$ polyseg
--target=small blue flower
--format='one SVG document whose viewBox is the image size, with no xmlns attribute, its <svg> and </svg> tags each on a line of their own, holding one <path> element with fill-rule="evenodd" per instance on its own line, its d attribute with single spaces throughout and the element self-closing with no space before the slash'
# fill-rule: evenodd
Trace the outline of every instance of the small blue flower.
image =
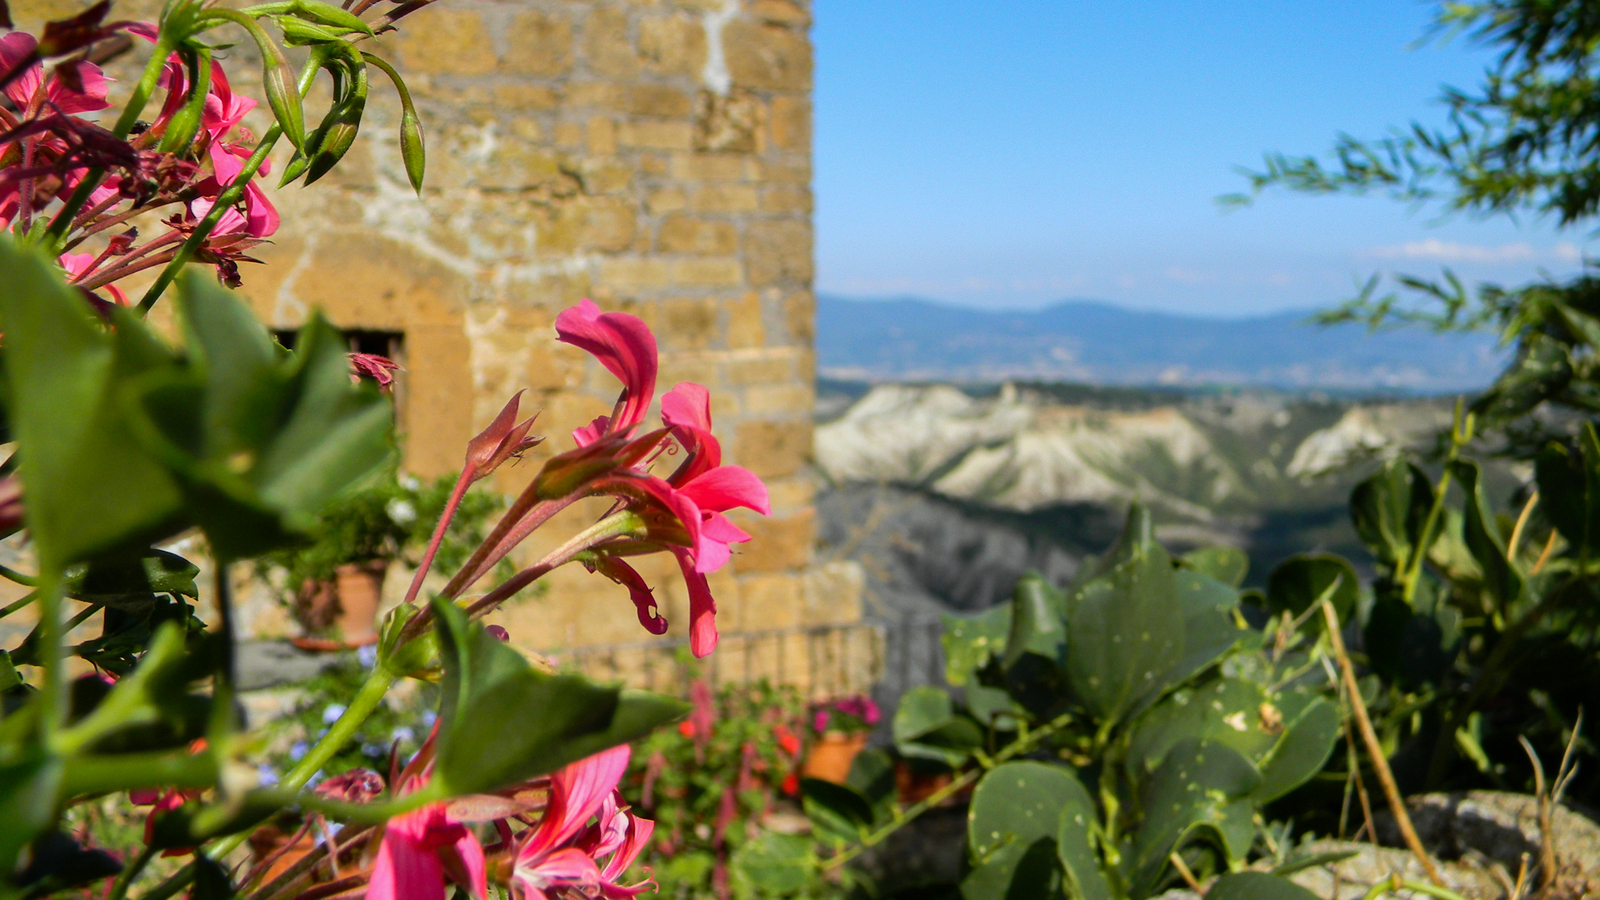
<svg viewBox="0 0 1600 900">
<path fill-rule="evenodd" d="M 364 668 L 370 669 L 374 667 L 377 661 L 378 653 L 377 646 L 368 644 L 357 649 L 357 659 Z"/>
<path fill-rule="evenodd" d="M 258 784 L 262 787 L 270 787 L 276 785 L 279 781 L 279 777 L 277 771 L 269 764 L 264 762 L 259 764 L 257 768 Z"/>
<path fill-rule="evenodd" d="M 310 748 L 309 744 L 304 741 L 297 741 L 291 747 L 288 754 L 291 761 L 298 761 L 306 755 Z"/>
<path fill-rule="evenodd" d="M 437 717 L 436 711 L 429 709 L 423 711 L 420 717 L 423 725 L 430 728 L 435 724 Z"/>
<path fill-rule="evenodd" d="M 409 726 L 399 726 L 393 731 L 391 736 L 393 740 L 405 743 L 409 743 L 415 741 L 415 733 Z"/>
<path fill-rule="evenodd" d="M 328 705 L 324 710 L 322 714 L 322 720 L 324 725 L 331 725 L 339 719 L 347 709 L 343 704 L 334 703 Z"/>
</svg>

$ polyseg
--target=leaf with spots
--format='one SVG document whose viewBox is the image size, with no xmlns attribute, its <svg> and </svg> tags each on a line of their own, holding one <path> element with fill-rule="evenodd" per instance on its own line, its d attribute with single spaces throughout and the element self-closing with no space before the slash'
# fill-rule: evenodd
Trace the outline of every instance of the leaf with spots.
<svg viewBox="0 0 1600 900">
<path fill-rule="evenodd" d="M 974 868 L 962 885 L 963 895 L 974 900 L 1002 897 L 1108 897 L 1103 879 L 1098 883 L 1099 891 L 1087 894 L 1070 890 L 1072 885 L 1087 884 L 1092 892 L 1100 875 L 1098 868 L 1068 874 L 1057 844 L 1064 814 L 1083 827 L 1081 832 L 1069 828 L 1074 844 L 1068 851 L 1074 861 L 1094 860 L 1093 850 L 1086 843 L 1081 854 L 1076 842 L 1080 836 L 1086 841 L 1095 818 L 1094 805 L 1083 787 L 1067 768 L 1031 761 L 1005 763 L 986 774 L 975 790 L 968 815 L 968 842 Z"/>
<path fill-rule="evenodd" d="M 1186 739 L 1201 739 L 1232 747 L 1248 759 L 1261 760 L 1277 745 L 1281 724 L 1263 709 L 1271 705 L 1267 691 L 1261 684 L 1234 678 L 1217 678 L 1203 684 L 1178 689 L 1137 718 L 1130 735 L 1126 756 L 1135 777 L 1141 781 L 1160 766 L 1174 746 Z"/>
<path fill-rule="evenodd" d="M 1242 861 L 1255 837 L 1254 808 L 1248 797 L 1262 781 L 1259 770 L 1235 749 L 1221 744 L 1189 738 L 1175 744 L 1139 793 L 1143 818 L 1134 838 L 1129 871 L 1133 897 L 1146 895 L 1162 882 L 1172 853 L 1196 839 L 1207 841 L 1231 861 Z"/>
<path fill-rule="evenodd" d="M 1184 618 L 1174 591 L 1174 570 L 1167 552 L 1152 541 L 1125 538 L 1112 552 L 1116 558 L 1100 562 L 1099 575 L 1081 586 L 1068 600 L 1067 677 L 1075 695 L 1101 721 L 1117 719 L 1140 698 L 1157 693 L 1167 685 L 1166 675 L 1185 658 Z M 1138 513 L 1130 514 L 1130 529 L 1137 527 Z"/>
<path fill-rule="evenodd" d="M 961 686 L 973 681 L 976 672 L 984 667 L 992 657 L 1003 652 L 1010 628 L 1011 604 L 1001 604 L 985 612 L 971 617 L 941 615 L 943 626 L 941 641 L 946 661 L 946 680 L 953 686 Z"/>
</svg>

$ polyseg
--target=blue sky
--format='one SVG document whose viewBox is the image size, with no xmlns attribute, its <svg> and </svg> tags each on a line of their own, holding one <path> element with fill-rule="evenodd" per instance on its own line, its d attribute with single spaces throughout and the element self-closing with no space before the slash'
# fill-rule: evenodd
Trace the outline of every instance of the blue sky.
<svg viewBox="0 0 1600 900">
<path fill-rule="evenodd" d="M 978 307 L 1036 307 L 1064 298 L 1095 298 L 1131 307 L 1224 316 L 1328 306 L 1351 295 L 1356 282 L 1376 272 L 1434 275 L 1446 264 L 1467 280 L 1509 283 L 1577 271 L 1582 252 L 1599 252 L 1585 231 L 1558 232 L 1550 222 L 1441 218 L 1438 208 L 1415 210 L 1385 198 L 1310 197 L 1274 190 L 1243 211 L 1222 212 L 1214 199 L 1246 185 L 1235 166 L 1259 167 L 1263 152 L 1324 153 L 1340 131 L 1371 138 L 1412 120 L 1443 122 L 1436 99 L 1442 85 L 1475 86 L 1492 54 L 1463 38 L 1413 47 L 1430 22 L 1433 6 L 1411 0 L 1279 0 L 1083 2 L 1079 0 L 815 0 L 816 160 L 818 290 L 857 297 L 915 295 Z"/>
</svg>

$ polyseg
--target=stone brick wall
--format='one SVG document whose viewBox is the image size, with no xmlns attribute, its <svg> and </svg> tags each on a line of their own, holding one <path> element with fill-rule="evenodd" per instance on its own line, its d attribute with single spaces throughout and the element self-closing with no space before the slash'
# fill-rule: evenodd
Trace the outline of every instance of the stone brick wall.
<svg viewBox="0 0 1600 900">
<path fill-rule="evenodd" d="M 398 108 L 386 80 L 376 73 L 363 132 L 340 168 L 312 188 L 275 191 L 285 228 L 256 253 L 267 265 L 245 267 L 243 292 L 273 327 L 294 328 L 316 307 L 341 327 L 402 334 L 406 372 L 399 405 L 404 468 L 422 477 L 458 472 L 464 445 L 515 391 L 526 388 L 523 411 L 542 410 L 536 431 L 550 438 L 520 465 L 499 472 L 498 489 L 518 491 L 545 457 L 572 447 L 568 429 L 609 411 L 619 386 L 582 352 L 554 342 L 554 315 L 583 298 L 643 317 L 661 342 L 661 389 L 688 379 L 712 389 L 714 421 L 729 460 L 753 469 L 772 490 L 773 516 L 735 516 L 754 537 L 712 581 L 722 631 L 766 634 L 858 623 L 861 579 L 849 569 L 814 565 L 811 475 L 813 379 L 810 6 L 808 0 L 444 0 L 413 15 L 374 49 L 399 64 L 425 123 L 428 166 L 421 198 L 406 184 L 397 149 Z M 623 588 L 571 566 L 497 617 L 520 643 L 546 650 L 637 643 L 643 637 Z M 678 639 L 687 637 L 687 598 L 674 564 L 664 555 L 641 561 Z M 262 637 L 290 630 L 288 618 L 257 591 L 244 617 Z M 19 27 L 74 10 L 72 0 L 17 0 Z M 229 75 L 256 97 L 256 64 L 244 45 L 230 51 Z M 572 511 L 527 551 L 530 556 L 592 518 L 594 508 Z M 119 14 L 154 17 L 155 0 L 122 0 Z M 740 652 L 780 654 L 779 646 L 751 636 Z M 386 595 L 401 594 L 409 573 L 392 571 Z M 264 108 L 246 123 L 265 129 Z"/>
</svg>

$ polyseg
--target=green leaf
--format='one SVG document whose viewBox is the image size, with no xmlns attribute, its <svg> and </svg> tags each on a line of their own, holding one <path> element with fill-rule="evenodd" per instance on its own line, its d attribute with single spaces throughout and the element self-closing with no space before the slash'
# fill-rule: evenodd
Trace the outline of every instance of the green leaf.
<svg viewBox="0 0 1600 900">
<path fill-rule="evenodd" d="M 895 762 L 886 749 L 867 748 L 857 755 L 847 776 L 846 785 L 866 800 L 872 808 L 874 824 L 886 823 L 893 815 L 896 808 L 897 792 Z"/>
<path fill-rule="evenodd" d="M 1501 536 L 1482 484 L 1480 469 L 1474 461 L 1455 460 L 1450 463 L 1451 472 L 1460 480 L 1462 488 L 1468 499 L 1463 516 L 1463 541 L 1484 573 L 1484 587 L 1499 603 L 1502 610 L 1510 609 L 1522 597 L 1526 586 L 1523 576 L 1514 563 L 1508 560 L 1504 540 Z"/>
<path fill-rule="evenodd" d="M 1168 554 L 1150 538 L 1147 518 L 1137 506 L 1130 514 L 1129 525 L 1120 544 L 1093 567 L 1093 576 L 1069 597 L 1067 675 L 1074 692 L 1100 720 L 1116 720 L 1142 697 L 1154 696 L 1168 685 L 1165 676 L 1186 657 L 1183 612 L 1174 591 L 1174 570 Z"/>
<path fill-rule="evenodd" d="M 1379 561 L 1393 570 L 1405 565 L 1423 538 L 1423 530 L 1433 502 L 1433 488 L 1426 474 L 1417 465 L 1395 458 L 1376 473 L 1353 488 L 1350 500 L 1351 518 L 1358 536 Z"/>
<path fill-rule="evenodd" d="M 1549 444 L 1538 453 L 1536 460 L 1536 472 L 1541 507 L 1545 515 L 1571 546 L 1574 552 L 1581 555 L 1600 544 L 1600 443 L 1592 423 L 1584 423 L 1577 454 L 1557 442 Z"/>
<path fill-rule="evenodd" d="M 1228 746 L 1252 760 L 1263 759 L 1278 742 L 1278 735 L 1267 732 L 1262 725 L 1261 709 L 1270 700 L 1264 686 L 1242 679 L 1221 677 L 1196 686 L 1179 688 L 1140 716 L 1130 732 L 1126 759 L 1143 767 L 1134 774 L 1139 780 L 1160 766 L 1174 746 L 1183 740 L 1200 739 Z"/>
<path fill-rule="evenodd" d="M 807 837 L 768 831 L 739 847 L 733 854 L 730 861 L 730 869 L 735 881 L 744 887 L 764 892 L 770 896 L 786 896 L 802 890 L 814 877 L 817 862 Z"/>
<path fill-rule="evenodd" d="M 1317 900 L 1317 895 L 1285 878 L 1262 872 L 1247 871 L 1225 874 L 1206 893 L 1207 900 Z"/>
<path fill-rule="evenodd" d="M 1065 649 L 1067 640 L 1063 621 L 1065 598 L 1041 577 L 1031 574 L 1020 579 L 1013 593 L 1010 620 L 1003 661 L 1007 667 L 1013 666 L 1026 654 L 1031 654 L 1053 662 L 1059 661 Z"/>
<path fill-rule="evenodd" d="M 314 528 L 317 514 L 339 495 L 381 469 L 392 455 L 392 405 L 371 387 L 351 385 L 344 339 L 317 316 L 300 331 L 294 354 L 284 355 L 238 297 L 193 271 L 180 279 L 178 302 L 184 321 L 191 366 L 149 374 L 130 386 L 132 424 L 143 445 L 170 465 L 182 478 L 187 502 L 218 556 L 229 559 L 248 558 L 290 544 Z"/>
<path fill-rule="evenodd" d="M 929 685 L 915 688 L 903 695 L 892 723 L 892 731 L 897 750 L 904 756 L 934 760 L 953 767 L 961 765 L 983 742 L 983 732 L 972 718 L 957 713 L 949 696 L 944 690 Z"/>
<path fill-rule="evenodd" d="M 1010 628 L 1011 604 L 1000 604 L 976 616 L 962 617 L 946 614 L 941 616 L 944 630 L 941 639 L 946 661 L 946 681 L 954 687 L 972 683 L 976 672 L 984 667 L 992 657 L 1003 652 Z"/>
<path fill-rule="evenodd" d="M 4 359 L 7 408 L 21 455 L 20 473 L 28 488 L 27 519 L 34 545 L 44 564 L 62 566 L 119 548 L 145 546 L 180 529 L 181 492 L 166 468 L 135 443 L 120 412 L 119 396 L 128 379 L 173 360 L 132 316 L 117 316 L 117 330 L 109 336 L 81 296 L 62 281 L 60 271 L 30 248 L 22 248 L 5 235 L 0 238 L 0 271 L 6 272 L 6 289 L 0 292 L 0 330 L 6 334 Z"/>
<path fill-rule="evenodd" d="M 1235 588 L 1240 586 L 1248 572 L 1249 556 L 1242 550 L 1235 547 L 1219 545 L 1195 549 L 1181 556 L 1178 561 L 1186 567 L 1210 576 L 1218 581 Z"/>
<path fill-rule="evenodd" d="M 1010 896 L 1045 897 L 1062 895 L 1064 872 L 1056 844 L 1065 813 L 1074 821 L 1096 822 L 1094 807 L 1086 791 L 1066 767 L 1030 761 L 1004 763 L 986 774 L 975 789 L 968 814 L 968 844 L 974 863 L 973 871 L 962 887 L 963 895 L 971 898 Z M 1076 844 L 1068 850 L 1074 861 L 1082 857 Z M 1087 878 L 1089 873 L 1073 873 Z"/>
<path fill-rule="evenodd" d="M 1112 900 L 1112 892 L 1096 850 L 1097 836 L 1100 832 L 1095 807 L 1087 792 L 1078 784 L 1079 795 L 1063 805 L 1058 822 L 1056 840 L 1058 859 L 1063 869 L 1065 894 L 1073 900 Z"/>
<path fill-rule="evenodd" d="M 463 610 L 438 597 L 432 604 L 445 672 L 441 684 L 439 755 L 435 777 L 451 795 L 490 790 L 543 774 L 607 748 L 631 741 L 683 715 L 687 707 L 674 700 L 646 693 L 599 686 L 573 675 L 550 675 L 534 670 L 518 652 L 497 639 L 479 624 L 468 621 Z"/>
<path fill-rule="evenodd" d="M 1307 781 L 1323 768 L 1332 753 L 1341 731 L 1341 721 L 1337 708 L 1321 697 L 1314 700 L 1285 730 L 1268 757 L 1260 765 L 1262 778 L 1252 795 L 1257 803 L 1265 803 L 1284 795 Z"/>
<path fill-rule="evenodd" d="M 0 764 L 0 820 L 6 824 L 0 831 L 0 872 L 11 873 L 18 871 L 18 856 L 25 847 L 54 823 L 63 769 L 61 760 L 55 757 L 33 756 L 22 761 Z"/>
<path fill-rule="evenodd" d="M 803 809 L 811 823 L 813 834 L 833 844 L 842 845 L 861 841 L 872 827 L 875 818 L 872 806 L 866 798 L 849 786 L 808 777 L 801 779 L 800 785 Z"/>
<path fill-rule="evenodd" d="M 1340 622 L 1346 622 L 1355 610 L 1359 597 L 1359 578 L 1350 563 L 1337 555 L 1317 553 L 1297 555 L 1279 564 L 1269 576 L 1267 592 L 1268 608 L 1277 613 L 1287 612 L 1296 617 L 1304 615 L 1327 593 Z M 1306 615 L 1305 627 L 1317 634 L 1326 625 L 1319 614 Z"/>
<path fill-rule="evenodd" d="M 1229 860 L 1242 861 L 1254 838 L 1253 808 L 1248 798 L 1261 782 L 1261 775 L 1251 762 L 1229 746 L 1189 738 L 1175 744 L 1139 794 L 1144 818 L 1134 838 L 1131 863 L 1133 894 L 1140 897 L 1158 885 L 1168 866 L 1171 853 L 1182 848 L 1192 837 L 1206 833 Z"/>
<path fill-rule="evenodd" d="M 82 569 L 69 574 L 66 580 L 67 594 L 86 600 L 97 600 L 134 594 L 173 593 L 193 598 L 198 596 L 195 579 L 199 572 L 199 567 L 175 553 L 150 548 L 141 557 L 98 559 Z"/>
</svg>

